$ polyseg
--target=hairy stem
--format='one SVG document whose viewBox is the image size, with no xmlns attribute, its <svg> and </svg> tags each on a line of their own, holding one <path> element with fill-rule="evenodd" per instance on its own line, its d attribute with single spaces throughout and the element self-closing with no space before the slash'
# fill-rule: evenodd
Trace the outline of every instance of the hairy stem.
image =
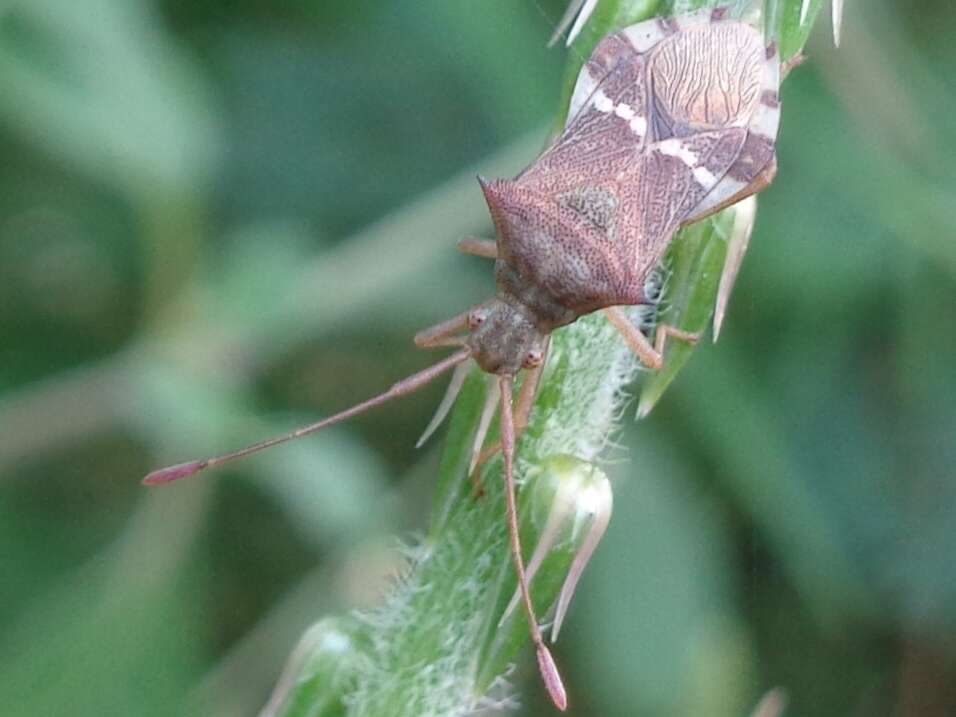
<svg viewBox="0 0 956 717">
<path fill-rule="evenodd" d="M 490 379 L 476 369 L 468 376 L 452 418 L 439 473 L 431 524 L 424 541 L 409 550 L 408 568 L 380 609 L 338 621 L 323 621 L 304 638 L 264 715 L 349 715 L 353 717 L 414 717 L 464 715 L 509 697 L 502 679 L 530 638 L 522 611 L 508 609 L 517 586 L 509 557 L 500 461 L 494 460 L 484 474 L 485 496 L 475 500 L 467 474 L 471 446 Z M 591 551 L 585 540 L 590 527 L 600 522 L 593 503 L 596 488 L 607 481 L 592 465 L 609 449 L 626 392 L 637 370 L 635 359 L 603 315 L 597 313 L 555 333 L 536 408 L 518 449 L 517 473 L 523 481 L 519 499 L 522 540 L 530 563 L 536 547 L 547 546 L 531 587 L 536 609 L 544 616 L 552 609 L 578 552 Z M 800 0 L 770 0 L 766 7 L 748 2 L 601 0 L 573 45 L 556 128 L 563 125 L 571 90 L 583 60 L 602 36 L 658 13 L 663 15 L 729 4 L 735 14 L 767 19 L 769 35 L 779 38 L 786 58 L 800 51 L 821 3 L 813 1 L 805 14 Z M 691 332 L 703 331 L 711 319 L 735 218 L 732 208 L 682 233 L 669 256 L 664 308 L 667 322 Z M 642 400 L 642 415 L 647 414 L 694 349 L 674 341 L 665 360 L 674 362 L 666 374 L 650 380 Z M 566 508 L 556 533 L 554 516 L 563 490 Z M 635 320 L 648 318 L 634 309 Z"/>
</svg>

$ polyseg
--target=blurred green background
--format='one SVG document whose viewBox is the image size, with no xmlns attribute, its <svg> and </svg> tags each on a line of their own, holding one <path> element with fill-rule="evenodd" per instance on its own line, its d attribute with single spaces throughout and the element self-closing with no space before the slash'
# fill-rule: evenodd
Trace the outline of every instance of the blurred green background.
<svg viewBox="0 0 956 717">
<path fill-rule="evenodd" d="M 492 231 L 474 175 L 512 176 L 533 158 L 558 107 L 564 51 L 544 46 L 564 8 L 561 0 L 292 1 L 288 0 L 34 0 L 0 4 L 0 700 L 3 715 L 253 715 L 265 701 L 285 658 L 301 632 L 319 616 L 375 603 L 400 562 L 394 537 L 424 531 L 440 443 L 412 450 L 442 387 L 246 464 L 164 490 L 143 490 L 137 480 L 152 467 L 233 447 L 345 406 L 425 364 L 409 340 L 414 331 L 485 297 L 493 287 L 488 264 L 455 254 L 458 237 Z M 956 715 L 956 121 L 956 7 L 944 0 L 848 2 L 842 50 L 834 50 L 822 15 L 806 63 L 785 85 L 779 179 L 760 199 L 757 229 L 718 345 L 702 347 L 651 417 L 637 425 L 629 415 L 607 468 L 616 483 L 616 510 L 608 535 L 584 578 L 558 650 L 577 715 L 734 715 L 774 685 L 788 689 L 791 715 Z M 552 714 L 529 670 L 520 669 L 525 714 Z"/>
</svg>

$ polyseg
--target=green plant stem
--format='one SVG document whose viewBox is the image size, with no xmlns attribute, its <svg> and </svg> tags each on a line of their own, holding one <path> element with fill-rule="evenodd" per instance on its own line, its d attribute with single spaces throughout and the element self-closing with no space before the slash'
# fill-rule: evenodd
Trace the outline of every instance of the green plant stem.
<svg viewBox="0 0 956 717">
<path fill-rule="evenodd" d="M 426 539 L 409 551 L 408 569 L 380 609 L 321 628 L 335 633 L 336 660 L 303 643 L 298 658 L 292 661 L 267 715 L 349 715 L 353 717 L 416 717 L 462 715 L 507 695 L 501 679 L 520 648 L 529 642 L 526 622 L 519 612 L 498 624 L 516 586 L 508 554 L 500 460 L 484 472 L 485 496 L 476 500 L 466 475 L 471 446 L 489 380 L 476 369 L 470 375 L 453 414 L 438 479 L 432 522 Z M 524 481 L 519 500 L 526 557 L 541 538 L 549 508 L 547 498 L 535 508 L 533 500 L 591 466 L 610 444 L 624 393 L 637 371 L 637 363 L 614 330 L 600 314 L 585 317 L 556 333 L 531 423 L 519 445 L 517 467 Z M 669 259 L 674 280 L 667 291 L 674 301 L 668 308 L 668 321 L 691 331 L 704 330 L 712 314 L 719 275 L 726 253 L 727 222 L 733 218 L 724 213 L 681 234 Z M 555 126 L 562 127 L 573 84 L 583 60 L 601 37 L 648 17 L 655 8 L 662 15 L 728 2 L 667 2 L 609 0 L 601 2 L 569 56 L 561 113 Z M 799 25 L 800 0 L 771 1 L 767 16 L 778 19 L 768 35 L 779 36 L 787 57 L 800 51 L 821 3 L 814 1 L 807 24 Z M 575 547 L 573 539 L 545 563 L 532 584 L 536 607 L 545 614 L 557 597 Z M 676 368 L 655 385 L 652 405 L 674 377 Z M 678 363 L 683 365 L 692 349 L 682 346 Z M 746 13 L 749 3 L 733 3 L 735 12 Z"/>
</svg>

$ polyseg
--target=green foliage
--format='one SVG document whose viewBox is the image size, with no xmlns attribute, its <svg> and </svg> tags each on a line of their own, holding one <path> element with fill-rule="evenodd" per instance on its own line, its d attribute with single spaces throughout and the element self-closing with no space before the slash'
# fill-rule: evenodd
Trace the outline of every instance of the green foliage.
<svg viewBox="0 0 956 717">
<path fill-rule="evenodd" d="M 482 536 L 494 575 L 456 564 L 452 575 L 476 577 L 489 602 L 452 607 L 457 631 L 479 646 L 465 674 L 482 690 L 504 662 L 517 661 L 525 714 L 551 714 L 521 652 L 523 617 L 495 630 L 510 593 L 499 486 L 489 471 L 487 500 L 472 502 L 460 471 L 483 386 L 474 377 L 445 438 L 419 454 L 411 450 L 441 388 L 238 468 L 158 492 L 141 489 L 136 479 L 151 468 L 267 436 L 361 399 L 429 360 L 409 345 L 412 332 L 485 297 L 491 288 L 489 266 L 454 253 L 455 239 L 491 229 L 473 175 L 512 176 L 536 154 L 589 47 L 615 25 L 702 2 L 603 2 L 563 62 L 546 44 L 564 0 L 385 3 L 30 0 L 0 9 L 0 433 L 1 695 L 4 714 L 253 714 L 265 704 L 292 644 L 322 614 L 287 673 L 303 675 L 289 714 L 335 714 L 355 693 L 356 670 L 388 672 L 366 660 L 436 651 L 423 631 L 404 628 L 405 647 L 348 614 L 382 618 L 385 577 L 407 569 L 390 536 L 422 533 L 411 556 Z M 643 376 L 639 391 L 659 402 L 645 421 L 628 421 L 602 466 L 615 484 L 615 517 L 581 584 L 556 653 L 578 714 L 741 715 L 774 684 L 788 688 L 791 715 L 951 713 L 956 624 L 953 552 L 956 327 L 949 316 L 956 299 L 952 98 L 944 82 L 954 69 L 951 4 L 848 3 L 842 50 L 833 50 L 821 16 L 803 66 L 785 83 L 779 178 L 761 198 L 754 238 L 716 348 L 703 341 L 675 378 Z M 521 460 L 534 488 L 557 452 L 594 458 L 608 429 L 609 396 L 592 422 L 580 397 L 625 386 L 625 370 L 606 381 L 620 344 L 594 319 L 562 334 L 542 400 L 555 425 L 536 423 Z M 713 299 L 688 295 L 719 262 L 719 233 L 703 225 L 675 246 L 668 307 L 706 326 Z M 814 0 L 802 25 L 799 2 L 770 3 L 787 56 L 803 44 L 824 3 Z M 529 546 L 541 524 L 533 507 L 524 511 Z M 447 578 L 415 572 L 405 585 Z M 451 590 L 422 605 L 444 610 Z M 461 707 L 461 692 L 430 692 Z"/>
<path fill-rule="evenodd" d="M 433 529 L 420 554 L 412 556 L 410 568 L 384 606 L 373 613 L 366 628 L 369 649 L 356 657 L 352 691 L 345 697 L 351 715 L 464 715 L 480 705 L 485 691 L 504 675 L 508 662 L 499 658 L 489 667 L 487 649 L 480 646 L 490 624 L 495 633 L 502 594 L 498 586 L 510 569 L 502 517 L 501 473 L 485 474 L 485 480 L 493 487 L 481 506 L 472 505 L 465 479 L 468 456 L 485 394 L 474 386 L 484 381 L 475 367 L 471 389 L 461 397 L 443 460 Z M 633 378 L 638 363 L 603 317 L 596 314 L 556 333 L 533 419 L 517 455 L 531 471 L 547 464 L 549 455 L 570 454 L 589 461 L 598 458 L 615 430 L 622 390 Z M 729 210 L 682 233 L 668 259 L 667 305 L 662 317 L 686 330 L 703 333 L 712 315 L 735 211 Z M 648 16 L 646 9 L 627 2 L 605 2 L 595 22 L 608 26 L 591 33 L 576 57 L 589 55 L 593 40 Z M 649 381 L 642 395 L 642 416 L 649 412 L 690 356 L 691 347 L 685 345 L 667 352 L 667 368 Z M 558 562 L 539 572 L 533 584 L 536 600 L 544 596 L 542 614 L 554 601 L 569 563 Z M 700 704 L 724 704 L 728 715 L 743 708 L 741 700 L 699 695 Z M 515 646 L 528 639 L 523 625 L 513 625 L 508 642 Z M 726 680 L 711 680 L 700 686 L 726 692 Z M 577 75 L 567 72 L 564 90 L 567 98 Z M 523 487 L 522 496 L 537 489 L 533 477 Z M 326 703 L 324 693 L 317 692 L 314 699 Z M 275 714 L 298 714 L 280 707 Z M 512 658 L 513 647 L 502 656 Z M 299 701 L 289 696 L 288 705 Z"/>
</svg>

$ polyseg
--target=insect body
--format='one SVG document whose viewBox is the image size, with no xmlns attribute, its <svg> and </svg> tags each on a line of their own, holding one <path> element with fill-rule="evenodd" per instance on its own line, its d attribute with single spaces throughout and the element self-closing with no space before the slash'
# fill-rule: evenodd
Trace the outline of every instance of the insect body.
<svg viewBox="0 0 956 717">
<path fill-rule="evenodd" d="M 416 343 L 423 348 L 455 346 L 458 352 L 363 403 L 297 431 L 219 457 L 190 462 L 151 473 L 145 483 L 165 483 L 322 429 L 417 389 L 455 368 L 450 391 L 425 435 L 431 432 L 454 401 L 468 358 L 498 378 L 476 438 L 474 467 L 498 400 L 512 555 L 543 678 L 557 707 L 566 707 L 565 693 L 531 604 L 518 534 L 513 467 L 515 441 L 527 423 L 552 332 L 591 312 L 602 309 L 643 363 L 659 369 L 667 337 L 695 342 L 697 337 L 666 325 L 659 326 L 652 345 L 619 307 L 644 303 L 643 285 L 681 226 L 697 221 L 768 186 L 776 171 L 775 142 L 779 120 L 780 61 L 775 45 L 767 47 L 756 28 L 727 18 L 725 8 L 637 24 L 602 40 L 578 76 L 566 128 L 553 144 L 515 180 L 479 180 L 495 225 L 497 241 L 464 240 L 461 250 L 495 259 L 496 295 L 492 300 L 416 335 Z M 521 370 L 530 372 L 513 407 L 513 381 Z"/>
</svg>

